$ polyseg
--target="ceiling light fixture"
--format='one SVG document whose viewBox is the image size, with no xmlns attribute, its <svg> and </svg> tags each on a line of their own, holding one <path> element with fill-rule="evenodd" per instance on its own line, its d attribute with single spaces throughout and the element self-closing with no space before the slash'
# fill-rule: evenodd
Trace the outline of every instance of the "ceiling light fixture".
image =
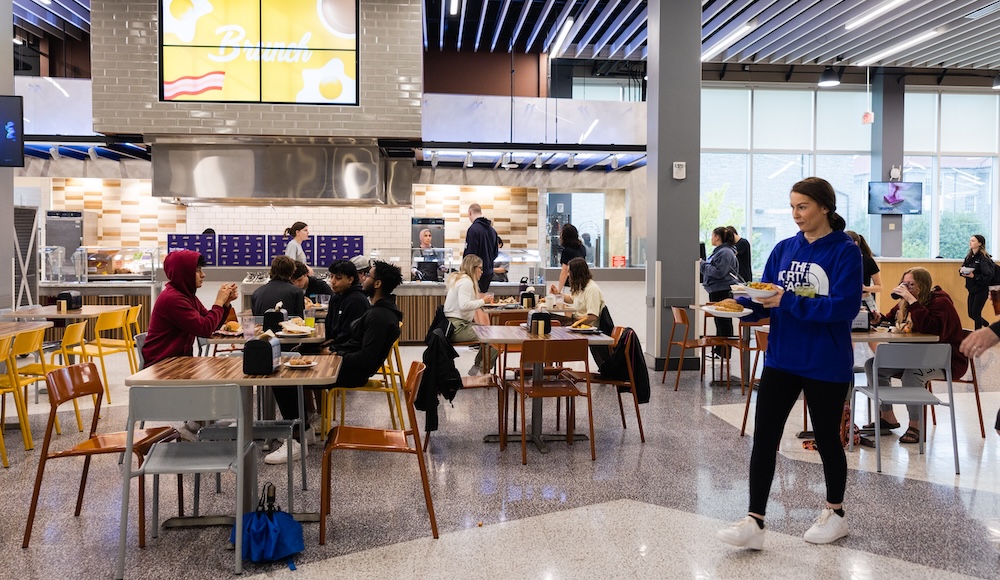
<svg viewBox="0 0 1000 580">
<path fill-rule="evenodd" d="M 860 26 L 872 20 L 894 8 L 906 2 L 908 0 L 889 0 L 859 17 L 848 22 L 844 25 L 846 30 L 851 30 Z"/>
<path fill-rule="evenodd" d="M 459 4 L 459 0 L 450 0 L 449 14 L 452 16 L 456 16 L 458 13 Z"/>
<path fill-rule="evenodd" d="M 826 66 L 819 79 L 818 86 L 826 88 L 838 86 L 840 84 L 840 80 L 839 76 L 832 66 Z"/>
<path fill-rule="evenodd" d="M 994 79 L 993 81 L 992 88 L 995 90 L 1000 90 L 1000 73 L 998 73 Z"/>
<path fill-rule="evenodd" d="M 538 153 L 534 161 L 534 165 L 536 169 L 541 169 L 543 166 L 543 162 L 541 153 Z"/>
<path fill-rule="evenodd" d="M 866 66 L 881 61 L 887 57 L 913 46 L 921 43 L 933 37 L 938 34 L 938 30 L 934 29 L 926 32 L 911 39 L 898 44 L 874 56 L 862 60 L 856 63 L 856 66 Z"/>
<path fill-rule="evenodd" d="M 519 164 L 514 161 L 513 153 L 509 153 L 505 154 L 506 160 L 502 165 L 503 168 L 508 170 L 511 169 L 518 168 Z"/>
<path fill-rule="evenodd" d="M 705 52 L 701 55 L 701 61 L 704 62 L 709 60 L 714 57 L 740 40 L 756 28 L 756 22 L 750 21 L 724 37 L 713 45 Z"/>
<path fill-rule="evenodd" d="M 566 165 L 567 167 L 571 169 L 575 167 L 575 154 L 570 154 L 567 160 Z"/>
<path fill-rule="evenodd" d="M 549 53 L 550 58 L 558 58 L 561 54 L 561 50 L 568 35 L 575 22 L 573 17 L 569 17 L 564 23 Z"/>
<path fill-rule="evenodd" d="M 90 159 L 91 160 L 95 162 L 98 161 L 98 155 L 95 147 L 89 147 L 88 150 L 88 155 Z"/>
<path fill-rule="evenodd" d="M 14 37 L 13 39 L 13 43 L 17 45 L 23 45 L 23 41 L 19 38 L 18 37 Z"/>
<path fill-rule="evenodd" d="M 58 148 L 55 146 L 53 146 L 49 148 L 49 153 L 52 159 L 55 160 L 59 160 L 61 157 L 61 153 L 60 155 Z"/>
<path fill-rule="evenodd" d="M 467 152 L 465 159 L 465 166 L 468 167 L 473 167 L 474 164 L 472 154 L 471 152 Z"/>
</svg>

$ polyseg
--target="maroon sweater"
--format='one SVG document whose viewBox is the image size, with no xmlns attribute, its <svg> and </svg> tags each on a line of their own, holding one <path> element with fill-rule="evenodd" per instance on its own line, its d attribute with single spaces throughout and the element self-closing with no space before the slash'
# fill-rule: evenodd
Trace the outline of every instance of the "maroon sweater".
<svg viewBox="0 0 1000 580">
<path fill-rule="evenodd" d="M 215 305 L 207 310 L 196 296 L 196 271 L 200 253 L 188 249 L 168 253 L 163 265 L 164 271 L 169 280 L 153 306 L 145 344 L 142 350 L 145 368 L 171 356 L 193 356 L 193 343 L 196 337 L 209 337 L 225 321 L 228 308 Z"/>
<path fill-rule="evenodd" d="M 937 285 L 931 290 L 931 297 L 926 305 L 918 301 L 908 307 L 908 311 L 912 324 L 911 331 L 921 333 L 939 335 L 939 343 L 949 343 L 952 347 L 951 367 L 953 379 L 961 378 L 966 372 L 968 368 L 968 359 L 959 350 L 959 346 L 965 335 L 961 325 L 961 321 L 950 296 Z M 898 308 L 898 303 L 884 316 L 891 321 L 895 321 Z"/>
</svg>

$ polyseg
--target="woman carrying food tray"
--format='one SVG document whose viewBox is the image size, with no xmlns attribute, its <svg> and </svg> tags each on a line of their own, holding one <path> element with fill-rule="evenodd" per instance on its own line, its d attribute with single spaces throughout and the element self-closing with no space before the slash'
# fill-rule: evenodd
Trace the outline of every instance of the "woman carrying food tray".
<svg viewBox="0 0 1000 580">
<path fill-rule="evenodd" d="M 804 534 L 805 541 L 817 544 L 830 543 L 848 534 L 843 504 L 848 469 L 839 433 L 843 408 L 853 374 L 853 349 L 850 330 L 861 300 L 862 262 L 860 250 L 845 232 L 845 220 L 836 213 L 836 195 L 832 186 L 822 178 L 810 177 L 795 184 L 790 194 L 791 213 L 800 233 L 776 244 L 767 261 L 761 281 L 775 284 L 773 295 L 738 299 L 743 305 L 754 309 L 748 319 L 770 318 L 770 331 L 763 373 L 758 388 L 754 438 L 749 471 L 749 507 L 747 516 L 717 533 L 717 538 L 732 545 L 758 550 L 763 546 L 765 513 L 776 464 L 776 456 L 787 418 L 801 391 L 805 393 L 826 482 L 826 503 L 816 521 Z"/>
</svg>

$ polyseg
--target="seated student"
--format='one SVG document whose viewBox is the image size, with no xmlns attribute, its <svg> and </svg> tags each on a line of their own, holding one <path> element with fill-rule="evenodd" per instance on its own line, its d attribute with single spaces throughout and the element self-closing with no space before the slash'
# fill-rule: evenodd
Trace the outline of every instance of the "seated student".
<svg viewBox="0 0 1000 580">
<path fill-rule="evenodd" d="M 357 388 L 364 385 L 380 368 L 400 335 L 400 325 L 403 315 L 392 298 L 392 291 L 403 282 L 400 267 L 377 260 L 363 283 L 364 293 L 372 298 L 372 306 L 351 326 L 349 338 L 341 345 L 334 346 L 331 351 L 343 357 L 338 379 L 331 387 Z M 293 420 L 299 418 L 297 397 L 294 389 L 274 389 L 275 399 L 284 419 Z M 265 457 L 265 464 L 281 464 L 287 462 L 286 442 Z M 306 427 L 306 442 L 315 441 L 315 435 L 311 427 Z M 300 459 L 301 446 L 293 443 L 293 459 Z"/>
<path fill-rule="evenodd" d="M 278 256 L 273 259 L 270 271 L 270 281 L 253 292 L 251 299 L 251 309 L 254 316 L 261 316 L 266 311 L 275 307 L 276 303 L 281 302 L 289 317 L 296 316 L 303 317 L 304 305 L 304 292 L 291 282 L 295 269 L 295 261 L 286 256 Z"/>
<path fill-rule="evenodd" d="M 327 295 L 333 296 L 333 291 L 328 283 L 310 274 L 308 265 L 296 260 L 295 267 L 291 282 L 297 287 L 303 290 L 305 297 L 305 308 L 312 308 L 314 305 L 310 296 Z"/>
<path fill-rule="evenodd" d="M 354 263 L 348 260 L 337 260 L 329 266 L 330 278 L 334 295 L 330 303 L 325 323 L 325 329 L 327 344 L 331 346 L 339 345 L 347 341 L 350 336 L 350 330 L 352 323 L 362 316 L 371 306 L 368 298 L 361 283 L 360 275 Z"/>
<path fill-rule="evenodd" d="M 908 328 L 911 332 L 939 335 L 938 342 L 952 344 L 951 368 L 953 377 L 962 377 L 968 369 L 968 359 L 958 349 L 964 337 L 961 321 L 950 296 L 938 286 L 934 286 L 929 272 L 920 266 L 906 270 L 899 284 L 892 292 L 900 297 L 897 304 L 884 317 L 900 328 Z M 939 369 L 879 369 L 879 387 L 890 387 L 890 377 L 900 378 L 904 387 L 924 387 L 928 380 L 944 380 L 944 372 Z M 921 405 L 907 405 L 909 420 L 908 430 L 899 438 L 901 443 L 917 443 L 919 439 L 919 419 L 923 410 Z M 893 429 L 900 427 L 891 405 L 885 404 L 880 407 L 879 428 Z M 871 385 L 874 358 L 866 360 L 865 369 Z M 877 324 L 884 316 L 874 311 L 873 323 Z M 874 422 L 866 427 L 875 428 Z"/>
<path fill-rule="evenodd" d="M 601 312 L 605 305 L 603 294 L 591 275 L 588 264 L 584 258 L 573 258 L 569 263 L 569 280 L 571 293 L 563 295 L 564 303 L 576 305 L 575 318 L 577 322 L 582 320 L 584 324 L 597 327 Z"/>
<path fill-rule="evenodd" d="M 483 274 L 483 260 L 478 256 L 470 254 L 463 258 L 459 271 L 451 275 L 447 282 L 447 293 L 444 305 L 444 314 L 454 327 L 454 331 L 449 339 L 453 342 L 479 342 L 474 330 L 476 312 L 485 304 L 493 301 L 493 294 L 485 294 L 483 298 L 477 298 L 477 290 L 476 283 Z M 476 356 L 474 366 L 467 372 L 471 376 L 480 375 L 483 354 L 481 349 Z M 495 348 L 488 348 L 490 356 L 490 367 L 491 369 L 499 353 Z"/>
</svg>

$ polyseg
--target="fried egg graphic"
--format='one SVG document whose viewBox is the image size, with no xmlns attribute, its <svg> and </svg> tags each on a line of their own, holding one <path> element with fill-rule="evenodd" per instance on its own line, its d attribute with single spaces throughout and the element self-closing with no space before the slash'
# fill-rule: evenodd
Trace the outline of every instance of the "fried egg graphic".
<svg viewBox="0 0 1000 580">
<path fill-rule="evenodd" d="M 203 16 L 213 11 L 213 7 L 209 0 L 164 0 L 163 7 L 163 29 L 165 34 L 174 34 L 183 42 L 188 43 L 194 40 L 198 20 Z"/>
<path fill-rule="evenodd" d="M 296 96 L 296 102 L 307 103 L 354 103 L 356 96 L 356 81 L 347 75 L 342 61 L 338 59 L 332 59 L 318 69 L 307 69 L 302 72 L 303 82 L 303 87 Z"/>
</svg>

